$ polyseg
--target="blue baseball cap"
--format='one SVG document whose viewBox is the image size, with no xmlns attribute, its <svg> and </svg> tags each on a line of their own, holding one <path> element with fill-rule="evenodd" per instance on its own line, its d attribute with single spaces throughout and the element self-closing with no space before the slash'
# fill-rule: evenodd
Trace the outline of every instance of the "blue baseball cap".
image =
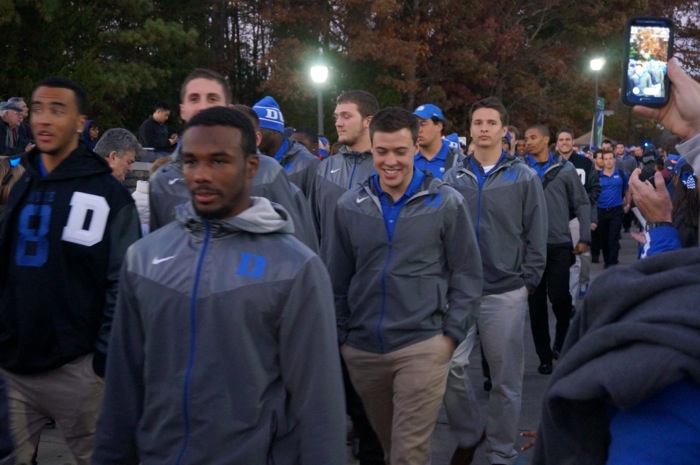
<svg viewBox="0 0 700 465">
<path fill-rule="evenodd" d="M 422 119 L 430 119 L 434 117 L 441 121 L 444 121 L 444 117 L 441 109 L 434 105 L 430 104 L 425 104 L 416 108 L 413 113 L 416 116 Z"/>
</svg>

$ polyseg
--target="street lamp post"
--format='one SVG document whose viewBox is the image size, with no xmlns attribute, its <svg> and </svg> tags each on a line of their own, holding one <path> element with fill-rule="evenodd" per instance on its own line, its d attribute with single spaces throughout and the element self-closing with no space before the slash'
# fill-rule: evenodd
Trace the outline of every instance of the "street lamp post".
<svg viewBox="0 0 700 465">
<path fill-rule="evenodd" d="M 318 65 L 311 67 L 310 72 L 312 80 L 317 86 L 317 97 L 318 131 L 319 136 L 323 135 L 324 130 L 323 123 L 323 100 L 322 89 L 323 83 L 325 83 L 328 77 L 328 68 L 323 65 Z"/>
<path fill-rule="evenodd" d="M 602 114 L 602 109 L 598 109 L 598 102 L 599 98 L 598 89 L 598 83 L 599 73 L 605 63 L 605 58 L 595 58 L 590 61 L 590 67 L 594 74 L 595 90 L 593 119 L 591 139 L 591 145 L 597 148 L 599 147 L 601 142 L 598 136 L 599 120 L 599 113 Z"/>
</svg>

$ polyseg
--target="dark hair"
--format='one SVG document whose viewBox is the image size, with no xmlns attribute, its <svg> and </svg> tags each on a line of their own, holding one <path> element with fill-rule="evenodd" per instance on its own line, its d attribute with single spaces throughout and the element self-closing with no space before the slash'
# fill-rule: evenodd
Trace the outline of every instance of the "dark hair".
<svg viewBox="0 0 700 465">
<path fill-rule="evenodd" d="M 153 107 L 153 112 L 155 112 L 159 110 L 167 111 L 171 111 L 171 108 L 167 103 L 163 102 L 157 102 Z"/>
<path fill-rule="evenodd" d="M 363 119 L 376 114 L 379 110 L 379 104 L 376 98 L 371 94 L 365 91 L 359 90 L 352 90 L 343 93 L 336 98 L 336 105 L 346 103 L 354 103 L 357 107 L 359 112 Z"/>
<path fill-rule="evenodd" d="M 216 81 L 222 88 L 226 105 L 230 104 L 232 101 L 232 94 L 226 78 L 215 71 L 203 68 L 197 68 L 188 75 L 182 83 L 180 96 L 181 102 L 184 102 L 186 94 L 186 88 L 190 81 L 200 78 Z"/>
<path fill-rule="evenodd" d="M 520 133 L 518 129 L 518 128 L 513 125 L 508 125 L 507 128 L 508 131 L 513 133 L 514 135 L 514 139 L 516 140 L 520 137 Z"/>
<path fill-rule="evenodd" d="M 573 140 L 575 138 L 574 133 L 572 129 L 568 128 L 561 128 L 557 133 L 557 140 L 562 133 L 566 133 L 570 135 Z"/>
<path fill-rule="evenodd" d="M 245 114 L 238 110 L 227 107 L 212 107 L 198 113 L 193 117 L 189 121 L 185 128 L 185 132 L 190 128 L 196 126 L 203 126 L 207 127 L 220 126 L 224 126 L 233 127 L 239 129 L 241 133 L 241 147 L 245 156 L 256 154 L 256 138 L 254 129 L 250 120 Z"/>
<path fill-rule="evenodd" d="M 551 136 L 550 132 L 548 128 L 548 127 L 542 124 L 535 124 L 529 126 L 526 131 L 532 129 L 536 129 L 545 137 L 550 138 Z"/>
<path fill-rule="evenodd" d="M 94 147 L 94 152 L 103 157 L 107 158 L 112 151 L 116 152 L 118 157 L 123 157 L 128 151 L 133 151 L 138 155 L 141 149 L 141 146 L 135 136 L 128 130 L 121 128 L 113 128 L 106 131 Z"/>
<path fill-rule="evenodd" d="M 682 142 L 682 140 L 679 136 L 675 135 L 671 135 L 665 142 L 663 146 L 664 150 L 667 154 L 676 154 L 677 152 L 676 146 Z"/>
<path fill-rule="evenodd" d="M 76 104 L 79 114 L 83 115 L 87 114 L 88 103 L 86 94 L 83 88 L 72 80 L 61 77 L 49 77 L 41 82 L 38 87 L 61 88 L 73 91 L 75 98 Z"/>
<path fill-rule="evenodd" d="M 405 128 L 410 130 L 414 145 L 418 139 L 419 125 L 418 120 L 412 113 L 405 109 L 396 107 L 386 107 L 375 114 L 369 126 L 370 134 L 370 139 L 373 140 L 374 132 L 393 133 Z"/>
<path fill-rule="evenodd" d="M 476 102 L 471 106 L 469 116 L 471 121 L 474 112 L 479 109 L 486 108 L 495 110 L 498 112 L 503 126 L 508 126 L 509 120 L 508 114 L 506 109 L 500 100 L 496 97 L 488 97 L 483 99 Z"/>
<path fill-rule="evenodd" d="M 595 160 L 600 153 L 602 159 L 603 152 L 604 154 L 605 152 L 605 151 L 599 148 L 600 149 L 596 149 L 593 154 L 593 159 Z"/>
<path fill-rule="evenodd" d="M 700 199 L 698 189 L 688 189 L 681 181 L 679 176 L 673 176 L 679 180 L 675 185 L 672 203 L 672 217 L 674 218 L 680 213 L 684 213 L 684 224 L 693 228 L 698 228 L 699 224 Z M 688 172 L 695 176 L 692 166 L 685 162 L 679 171 L 679 175 Z"/>
<path fill-rule="evenodd" d="M 319 136 L 318 135 L 315 130 L 312 129 L 308 127 L 302 127 L 302 128 L 295 129 L 294 134 L 298 133 L 303 135 L 308 138 L 311 142 L 312 143 L 318 143 Z"/>
<path fill-rule="evenodd" d="M 601 143 L 601 147 L 604 144 L 610 144 L 612 148 L 613 147 L 614 147 L 613 141 L 609 139 L 604 139 Z"/>
<path fill-rule="evenodd" d="M 242 104 L 235 104 L 234 109 L 238 110 L 247 116 L 251 122 L 256 133 L 260 131 L 260 126 L 259 115 L 249 106 Z"/>
</svg>

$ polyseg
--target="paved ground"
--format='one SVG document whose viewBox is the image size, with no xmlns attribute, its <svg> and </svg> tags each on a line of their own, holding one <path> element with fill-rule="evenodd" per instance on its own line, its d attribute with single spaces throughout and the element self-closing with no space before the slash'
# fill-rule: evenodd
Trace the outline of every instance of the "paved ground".
<svg viewBox="0 0 700 465">
<path fill-rule="evenodd" d="M 536 429 L 540 416 L 540 403 L 549 377 L 537 373 L 538 362 L 533 343 L 528 320 L 525 326 L 526 362 L 524 380 L 523 404 L 519 427 L 521 431 L 525 430 Z M 39 465 L 71 465 L 75 463 L 63 440 L 59 429 L 53 429 L 44 431 L 39 449 L 38 460 Z M 450 434 L 445 415 L 443 410 L 440 414 L 439 421 L 433 439 L 432 465 L 447 465 L 456 445 Z M 472 364 L 470 368 L 470 375 L 481 402 L 486 403 L 488 394 L 483 390 L 483 378 L 480 367 L 479 350 L 475 348 L 472 354 Z M 620 263 L 627 264 L 635 262 L 637 258 L 637 246 L 628 234 L 623 234 L 622 247 L 620 255 Z M 474 465 L 488 465 L 483 449 L 479 449 L 475 455 Z M 594 280 L 604 269 L 602 264 L 592 264 L 591 276 Z M 530 455 L 527 451 L 519 456 L 516 465 L 523 465 L 529 463 Z M 358 463 L 349 457 L 348 465 L 354 465 Z M 524 438 L 518 443 L 518 447 L 526 442 Z M 550 314 L 550 321 L 553 325 L 554 317 Z M 576 302 L 580 306 L 581 300 Z"/>
</svg>

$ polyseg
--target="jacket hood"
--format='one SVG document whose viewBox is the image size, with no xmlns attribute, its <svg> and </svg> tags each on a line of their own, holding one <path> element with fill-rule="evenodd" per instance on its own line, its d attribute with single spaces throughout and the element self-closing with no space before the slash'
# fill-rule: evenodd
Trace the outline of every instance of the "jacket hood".
<svg viewBox="0 0 700 465">
<path fill-rule="evenodd" d="M 363 152 L 351 151 L 344 145 L 342 145 L 339 149 L 338 155 L 339 154 L 345 156 L 352 156 L 364 158 L 371 158 L 372 154 L 370 150 L 365 151 Z"/>
<path fill-rule="evenodd" d="M 287 211 L 281 206 L 263 197 L 251 197 L 251 206 L 235 217 L 224 219 L 204 219 L 197 215 L 191 202 L 188 202 L 177 207 L 176 218 L 191 235 L 200 236 L 207 224 L 211 228 L 213 237 L 223 236 L 241 232 L 246 232 L 254 234 L 285 233 L 293 234 L 294 227 Z"/>
<path fill-rule="evenodd" d="M 93 152 L 80 140 L 77 148 L 53 171 L 45 177 L 52 180 L 63 179 L 71 179 L 90 176 L 103 173 L 111 173 L 112 171 L 107 161 Z M 36 146 L 22 162 L 27 170 L 39 176 L 39 165 L 38 160 L 41 153 Z"/>
</svg>

